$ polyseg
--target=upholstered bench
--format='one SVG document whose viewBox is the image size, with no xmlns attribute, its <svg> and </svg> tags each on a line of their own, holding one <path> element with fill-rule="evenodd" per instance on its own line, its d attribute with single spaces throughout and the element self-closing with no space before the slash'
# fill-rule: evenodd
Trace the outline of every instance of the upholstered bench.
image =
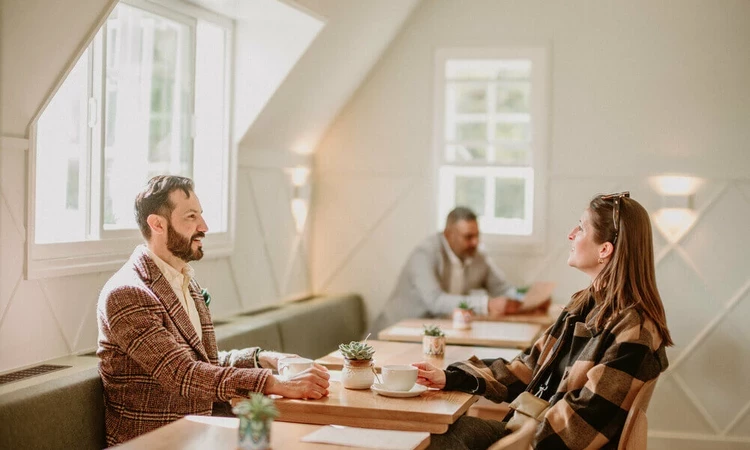
<svg viewBox="0 0 750 450">
<path fill-rule="evenodd" d="M 79 450 L 100 449 L 105 446 L 103 392 L 97 368 L 98 358 L 88 355 L 59 358 L 43 363 L 70 367 L 19 381 L 0 385 L 0 449 L 75 449 Z M 361 296 L 352 294 L 322 297 L 281 305 L 269 310 L 239 315 L 222 321 L 215 327 L 219 349 L 226 349 L 256 346 L 316 358 L 326 354 L 343 342 L 362 338 L 365 328 L 365 309 Z"/>
</svg>

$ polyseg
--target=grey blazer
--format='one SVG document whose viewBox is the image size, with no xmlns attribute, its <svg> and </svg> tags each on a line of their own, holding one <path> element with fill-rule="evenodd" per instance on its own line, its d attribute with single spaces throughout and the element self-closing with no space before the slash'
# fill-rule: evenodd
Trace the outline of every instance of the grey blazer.
<svg viewBox="0 0 750 450">
<path fill-rule="evenodd" d="M 485 289 L 490 298 L 505 295 L 513 297 L 517 295 L 515 288 L 507 282 L 503 273 L 484 253 L 478 251 L 465 270 L 465 289 L 461 296 L 447 293 L 451 264 L 442 240 L 442 233 L 438 233 L 424 240 L 410 255 L 385 306 L 370 328 L 374 334 L 398 321 L 409 318 L 432 317 L 449 314 L 464 299 L 477 311 L 486 313 L 488 295 L 469 295 L 470 291 L 476 289 Z"/>
</svg>

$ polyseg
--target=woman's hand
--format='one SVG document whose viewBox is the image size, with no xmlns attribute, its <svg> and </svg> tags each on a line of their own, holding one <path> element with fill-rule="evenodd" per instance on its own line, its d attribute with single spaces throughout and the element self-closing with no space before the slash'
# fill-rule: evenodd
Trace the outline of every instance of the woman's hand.
<svg viewBox="0 0 750 450">
<path fill-rule="evenodd" d="M 446 377 L 444 371 L 426 362 L 419 362 L 411 364 L 413 366 L 418 368 L 417 384 L 423 385 L 432 388 L 444 389 L 446 382 Z"/>
<path fill-rule="evenodd" d="M 327 369 L 316 363 L 313 366 L 294 376 L 289 379 L 284 379 L 277 376 L 270 376 L 267 380 L 264 389 L 264 394 L 275 394 L 290 398 L 313 399 L 319 399 L 328 395 L 329 380 L 330 376 Z"/>
</svg>

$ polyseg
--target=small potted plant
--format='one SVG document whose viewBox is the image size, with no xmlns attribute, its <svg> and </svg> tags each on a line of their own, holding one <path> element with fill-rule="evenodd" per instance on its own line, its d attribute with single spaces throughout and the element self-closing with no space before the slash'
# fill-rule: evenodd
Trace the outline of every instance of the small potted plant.
<svg viewBox="0 0 750 450">
<path fill-rule="evenodd" d="M 424 325 L 423 348 L 423 353 L 428 356 L 436 356 L 441 357 L 444 355 L 445 351 L 446 340 L 445 335 L 438 325 Z"/>
<path fill-rule="evenodd" d="M 241 401 L 234 406 L 232 410 L 235 415 L 237 415 L 240 421 L 239 427 L 238 448 L 244 450 L 263 450 L 270 449 L 271 429 L 272 423 L 275 418 L 279 416 L 278 410 L 274 404 L 273 399 L 265 396 L 261 393 L 254 393 L 247 399 Z"/>
<path fill-rule="evenodd" d="M 460 330 L 466 330 L 471 328 L 471 324 L 473 319 L 473 310 L 467 301 L 462 300 L 454 310 L 452 315 L 453 323 L 453 328 Z"/>
<path fill-rule="evenodd" d="M 372 357 L 375 351 L 373 347 L 366 343 L 366 338 L 363 342 L 357 341 L 352 341 L 348 344 L 340 344 L 339 349 L 344 359 L 344 365 L 341 376 L 342 385 L 346 388 L 351 389 L 368 389 L 373 384 L 375 371 L 374 370 Z"/>
</svg>

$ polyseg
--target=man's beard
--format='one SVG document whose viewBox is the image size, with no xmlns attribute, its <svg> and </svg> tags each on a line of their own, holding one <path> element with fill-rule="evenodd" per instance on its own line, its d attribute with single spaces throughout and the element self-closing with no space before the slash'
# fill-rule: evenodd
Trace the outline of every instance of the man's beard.
<svg viewBox="0 0 750 450">
<path fill-rule="evenodd" d="M 185 262 L 196 261 L 201 259 L 204 253 L 201 245 L 195 250 L 192 249 L 192 245 L 193 239 L 200 237 L 205 237 L 205 233 L 200 231 L 193 234 L 190 238 L 186 238 L 175 230 L 169 222 L 168 227 L 168 233 L 167 248 L 172 254 Z"/>
</svg>

